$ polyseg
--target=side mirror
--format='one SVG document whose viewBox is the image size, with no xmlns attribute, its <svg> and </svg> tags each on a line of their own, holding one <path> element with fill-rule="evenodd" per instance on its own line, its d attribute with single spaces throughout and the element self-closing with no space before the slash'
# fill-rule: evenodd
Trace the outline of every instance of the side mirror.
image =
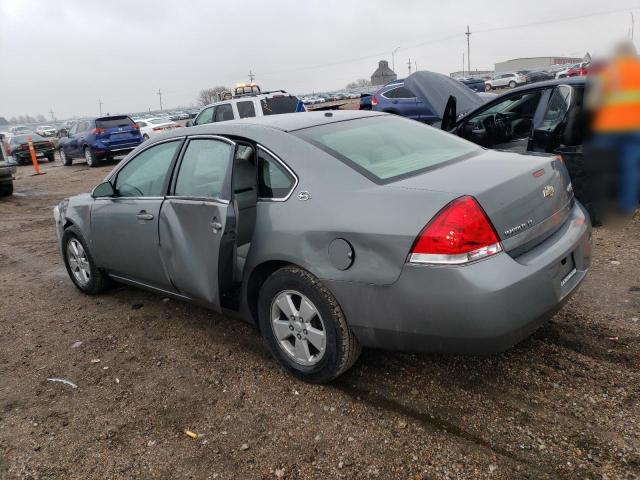
<svg viewBox="0 0 640 480">
<path fill-rule="evenodd" d="M 110 181 L 106 181 L 96 186 L 91 193 L 92 198 L 97 198 L 114 197 L 116 193 L 114 188 Z"/>
<path fill-rule="evenodd" d="M 192 127 L 194 125 L 193 120 L 192 121 L 191 119 L 186 122 L 186 127 Z"/>
</svg>

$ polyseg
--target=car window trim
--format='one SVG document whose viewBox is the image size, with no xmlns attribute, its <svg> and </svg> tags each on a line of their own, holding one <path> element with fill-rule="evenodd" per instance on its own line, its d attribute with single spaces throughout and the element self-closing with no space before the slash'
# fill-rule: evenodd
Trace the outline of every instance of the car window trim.
<svg viewBox="0 0 640 480">
<path fill-rule="evenodd" d="M 389 89 L 379 95 L 383 97 L 388 100 L 409 100 L 418 98 L 415 95 L 411 97 L 389 97 L 385 95 L 385 94 L 398 89 L 403 88 L 408 91 L 410 91 L 403 85 L 398 85 L 393 88 Z"/>
<path fill-rule="evenodd" d="M 162 190 L 166 194 L 158 197 L 141 196 L 133 197 L 107 197 L 111 199 L 118 199 L 122 198 L 131 199 L 161 199 L 166 197 L 171 176 L 169 173 L 173 171 L 174 165 L 183 146 L 184 146 L 185 136 L 179 136 L 161 140 L 147 145 L 142 149 L 129 158 L 120 162 L 120 165 L 105 178 L 105 181 L 111 182 L 114 187 L 117 176 L 124 167 L 148 149 L 160 144 L 172 142 L 180 142 L 166 172 Z"/>
<path fill-rule="evenodd" d="M 258 196 L 257 201 L 270 202 L 284 202 L 288 200 L 291 196 L 295 190 L 299 183 L 299 179 L 296 173 L 283 161 L 274 153 L 270 150 L 262 145 L 256 142 L 256 147 L 263 150 L 276 160 L 277 163 L 280 164 L 287 173 L 292 176 L 294 182 L 292 186 L 284 197 L 262 197 Z M 257 172 L 258 165 L 256 165 L 256 174 Z M 258 192 L 260 190 L 258 187 Z"/>
<path fill-rule="evenodd" d="M 235 154 L 236 142 L 224 136 L 212 134 L 199 134 L 186 137 L 175 163 L 172 167 L 172 172 L 168 187 L 168 192 L 165 198 L 170 199 L 195 200 L 198 201 L 209 201 L 229 205 L 231 196 L 231 177 L 233 169 L 233 158 Z M 220 197 L 209 197 L 183 196 L 175 195 L 175 190 L 177 179 L 184 156 L 191 141 L 198 139 L 217 140 L 230 144 L 233 148 L 229 161 L 231 166 L 227 171 L 223 184 L 223 189 Z"/>
</svg>

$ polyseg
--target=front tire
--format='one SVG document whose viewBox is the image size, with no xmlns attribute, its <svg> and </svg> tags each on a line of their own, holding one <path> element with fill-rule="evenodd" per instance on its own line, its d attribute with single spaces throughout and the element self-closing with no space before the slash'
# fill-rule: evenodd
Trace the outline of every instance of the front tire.
<svg viewBox="0 0 640 480">
<path fill-rule="evenodd" d="M 98 165 L 98 161 L 94 154 L 89 146 L 84 147 L 84 156 L 88 166 L 91 167 L 95 167 Z"/>
<path fill-rule="evenodd" d="M 72 165 L 72 159 L 65 153 L 63 148 L 60 148 L 59 150 L 59 154 L 62 162 L 64 166 L 68 166 Z"/>
<path fill-rule="evenodd" d="M 486 84 L 485 86 L 485 90 L 486 92 L 490 92 L 492 90 L 492 86 L 490 84 Z"/>
<path fill-rule="evenodd" d="M 509 85 L 510 88 L 515 88 L 517 84 L 516 83 L 515 81 L 510 81 L 508 85 Z"/>
<path fill-rule="evenodd" d="M 65 230 L 62 237 L 62 253 L 66 269 L 75 286 L 84 293 L 91 295 L 99 293 L 106 289 L 109 283 L 108 279 L 98 268 L 95 263 L 84 239 L 80 231 L 76 226 L 72 225 Z"/>
<path fill-rule="evenodd" d="M 343 313 L 336 299 L 318 279 L 303 269 L 293 266 L 289 266 L 276 271 L 265 282 L 260 290 L 258 308 L 260 327 L 264 338 L 272 354 L 288 372 L 302 380 L 312 383 L 326 383 L 336 378 L 350 368 L 358 358 L 361 348 L 355 336 L 348 326 Z"/>
<path fill-rule="evenodd" d="M 143 134 L 143 141 L 146 141 L 150 139 L 148 138 L 150 138 L 148 134 Z"/>
</svg>

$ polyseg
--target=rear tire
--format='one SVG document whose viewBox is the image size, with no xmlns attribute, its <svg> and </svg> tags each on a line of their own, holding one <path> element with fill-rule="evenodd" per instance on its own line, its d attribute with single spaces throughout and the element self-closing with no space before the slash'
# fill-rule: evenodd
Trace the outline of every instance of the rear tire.
<svg viewBox="0 0 640 480">
<path fill-rule="evenodd" d="M 98 161 L 94 154 L 89 146 L 84 147 L 84 156 L 88 166 L 93 168 L 97 166 L 98 165 Z"/>
<path fill-rule="evenodd" d="M 62 148 L 59 149 L 59 154 L 62 162 L 64 166 L 68 166 L 72 165 L 72 159 L 66 154 Z"/>
<path fill-rule="evenodd" d="M 0 196 L 8 196 L 12 195 L 13 191 L 13 183 L 12 181 L 8 183 L 4 183 L 0 184 Z"/>
<path fill-rule="evenodd" d="M 76 287 L 85 294 L 93 295 L 104 291 L 110 283 L 108 278 L 98 268 L 95 263 L 84 239 L 79 229 L 74 224 L 65 230 L 62 237 L 62 253 L 65 265 L 70 278 Z M 88 276 L 84 273 L 88 271 Z"/>
<path fill-rule="evenodd" d="M 508 84 L 510 88 L 515 88 L 517 85 L 515 81 L 510 81 L 509 84 Z"/>
<path fill-rule="evenodd" d="M 348 326 L 344 315 L 336 299 L 316 277 L 299 267 L 289 266 L 276 271 L 265 282 L 260 289 L 258 309 L 261 332 L 272 354 L 289 373 L 304 381 L 312 383 L 326 383 L 336 378 L 350 368 L 356 361 L 361 351 L 361 347 L 355 336 Z M 301 333 L 304 333 L 302 341 L 307 344 L 307 355 L 312 348 L 316 359 L 311 358 L 305 365 L 295 359 L 294 355 L 282 346 L 288 341 L 294 351 Z M 286 314 L 277 307 L 277 302 L 283 295 L 300 299 L 297 305 L 292 301 L 295 312 L 293 316 L 297 321 L 290 321 Z M 321 351 L 315 348 L 315 341 L 304 339 L 308 332 L 311 339 L 312 328 L 324 337 L 324 346 Z M 278 339 L 274 330 L 277 322 L 283 326 L 287 336 L 287 324 L 292 336 L 287 340 L 280 334 Z M 305 299 L 312 308 L 306 310 L 302 308 L 302 303 Z M 309 310 L 316 312 L 303 319 Z"/>
<path fill-rule="evenodd" d="M 485 91 L 489 92 L 490 91 L 492 90 L 492 86 L 490 84 L 486 84 L 485 87 Z"/>
<path fill-rule="evenodd" d="M 51 155 L 47 157 L 48 161 L 51 163 L 55 161 L 55 154 L 51 154 Z"/>
</svg>

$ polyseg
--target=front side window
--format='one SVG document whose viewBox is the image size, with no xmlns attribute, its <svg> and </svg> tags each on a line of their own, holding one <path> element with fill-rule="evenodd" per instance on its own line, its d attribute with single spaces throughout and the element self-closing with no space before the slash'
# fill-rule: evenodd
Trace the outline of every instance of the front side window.
<svg viewBox="0 0 640 480">
<path fill-rule="evenodd" d="M 214 117 L 214 122 L 218 122 L 223 121 L 232 120 L 234 119 L 233 110 L 231 104 L 221 104 L 216 107 Z"/>
<path fill-rule="evenodd" d="M 482 150 L 472 143 L 424 124 L 393 115 L 363 118 L 327 124 L 299 130 L 293 133 L 308 141 L 346 164 L 375 182 L 384 184 L 420 173 L 469 156 Z"/>
<path fill-rule="evenodd" d="M 565 85 L 561 85 L 556 88 L 550 97 L 548 105 L 540 127 L 542 129 L 550 131 L 555 129 L 564 119 L 569 109 L 570 103 L 571 102 L 572 88 Z"/>
<path fill-rule="evenodd" d="M 181 141 L 172 141 L 152 146 L 139 154 L 131 160 L 118 172 L 115 183 L 115 190 L 118 196 L 123 197 L 157 197 L 164 196 L 163 186 L 172 160 Z"/>
<path fill-rule="evenodd" d="M 397 99 L 410 99 L 415 98 L 415 95 L 409 90 L 405 87 L 401 86 L 388 91 L 383 94 L 386 98 Z"/>
<path fill-rule="evenodd" d="M 259 197 L 265 199 L 281 199 L 287 197 L 294 185 L 295 181 L 291 174 L 284 169 L 270 154 L 261 148 L 258 148 L 258 165 L 259 187 Z"/>
<path fill-rule="evenodd" d="M 253 101 L 243 101 L 236 104 L 240 118 L 244 118 L 255 117 L 255 110 Z"/>
<path fill-rule="evenodd" d="M 194 139 L 189 142 L 181 163 L 175 187 L 175 195 L 180 196 L 204 198 L 220 198 L 229 167 L 233 148 L 231 144 L 219 140 L 209 139 Z"/>
<path fill-rule="evenodd" d="M 209 107 L 207 108 L 206 108 L 198 115 L 194 121 L 194 125 L 198 125 L 210 123 L 213 121 L 213 107 Z"/>
</svg>

